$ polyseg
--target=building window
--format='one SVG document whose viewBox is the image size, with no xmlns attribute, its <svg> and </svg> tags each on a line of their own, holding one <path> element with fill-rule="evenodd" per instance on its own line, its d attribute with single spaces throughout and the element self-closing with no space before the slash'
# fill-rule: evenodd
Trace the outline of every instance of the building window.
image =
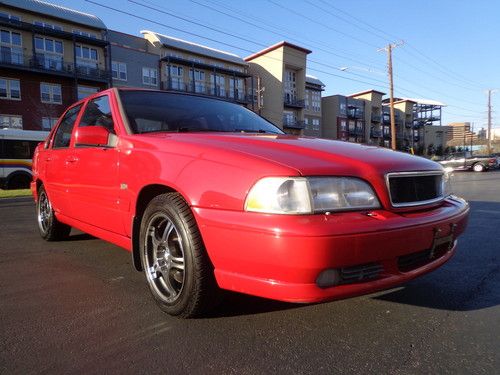
<svg viewBox="0 0 500 375">
<path fill-rule="evenodd" d="M 127 67 L 126 63 L 116 62 L 117 61 L 112 61 L 112 76 L 113 78 L 118 80 L 127 81 Z"/>
<path fill-rule="evenodd" d="M 0 62 L 3 62 L 13 64 L 23 64 L 23 55 L 21 34 L 17 32 L 12 32 L 8 30 L 3 30 L 3 28 L 0 32 Z"/>
<path fill-rule="evenodd" d="M 210 79 L 212 85 L 213 83 L 213 94 L 216 96 L 226 97 L 225 78 L 225 77 L 221 75 L 217 74 L 214 77 L 214 74 L 211 74 Z"/>
<path fill-rule="evenodd" d="M 98 66 L 98 53 L 97 49 L 81 45 L 75 45 L 76 63 L 77 68 L 79 73 L 83 74 L 90 75 L 94 74 Z"/>
<path fill-rule="evenodd" d="M 152 86 L 156 86 L 157 84 L 157 69 L 143 67 L 142 70 L 143 80 L 143 84 Z"/>
<path fill-rule="evenodd" d="M 73 34 L 83 36 L 85 37 L 97 39 L 97 35 L 92 33 L 90 33 L 76 29 L 73 29 L 72 32 Z"/>
<path fill-rule="evenodd" d="M 297 100 L 296 78 L 296 72 L 291 70 L 285 70 L 285 82 L 284 87 L 285 97 L 286 101 L 291 102 L 293 102 Z"/>
<path fill-rule="evenodd" d="M 311 109 L 316 112 L 321 112 L 321 93 L 318 91 L 311 91 Z"/>
<path fill-rule="evenodd" d="M 12 115 L 0 114 L 0 128 L 10 128 L 21 129 L 23 128 L 22 123 L 22 116 L 18 115 Z"/>
<path fill-rule="evenodd" d="M 306 129 L 310 129 L 309 118 L 306 117 L 304 120 L 305 128 Z"/>
<path fill-rule="evenodd" d="M 241 78 L 230 78 L 229 81 L 229 97 L 231 98 L 235 98 L 239 100 L 244 100 L 245 98 L 244 85 L 244 80 Z"/>
<path fill-rule="evenodd" d="M 310 109 L 310 97 L 311 91 L 306 89 L 305 92 L 305 109 L 308 110 Z"/>
<path fill-rule="evenodd" d="M 312 129 L 316 131 L 319 131 L 320 129 L 320 120 L 318 119 L 312 119 Z"/>
<path fill-rule="evenodd" d="M 183 71 L 183 67 L 181 66 L 174 65 L 170 65 L 168 70 L 169 76 L 169 89 L 178 90 L 184 90 Z"/>
<path fill-rule="evenodd" d="M 192 79 L 194 75 L 194 88 L 196 93 L 205 93 L 205 80 L 206 80 L 205 76 L 205 72 L 202 70 L 195 69 L 193 73 L 193 69 L 190 69 L 190 76 Z"/>
<path fill-rule="evenodd" d="M 77 89 L 78 93 L 77 94 L 78 100 L 84 99 L 85 98 L 98 92 L 99 90 L 100 89 L 96 87 L 84 86 L 78 85 Z"/>
<path fill-rule="evenodd" d="M 42 117 L 42 130 L 47 131 L 51 130 L 57 122 L 58 120 L 58 118 L 46 117 Z"/>
<path fill-rule="evenodd" d="M 40 21 L 34 21 L 33 23 L 34 25 L 46 28 L 49 28 L 55 30 L 63 31 L 63 29 L 61 26 L 48 23 Z"/>
<path fill-rule="evenodd" d="M 40 83 L 41 97 L 41 101 L 44 103 L 62 104 L 62 99 L 61 86 L 62 85 L 58 84 Z"/>
<path fill-rule="evenodd" d="M 0 78 L 0 99 L 4 99 L 19 100 L 21 99 L 20 82 L 20 80 L 14 79 Z"/>
<path fill-rule="evenodd" d="M 55 70 L 63 70 L 63 45 L 62 41 L 37 36 L 35 39 L 36 63 L 40 66 L 46 69 Z"/>
<path fill-rule="evenodd" d="M 4 18 L 16 21 L 20 21 L 20 17 L 10 14 L 2 12 L 0 12 L 0 18 Z"/>
</svg>

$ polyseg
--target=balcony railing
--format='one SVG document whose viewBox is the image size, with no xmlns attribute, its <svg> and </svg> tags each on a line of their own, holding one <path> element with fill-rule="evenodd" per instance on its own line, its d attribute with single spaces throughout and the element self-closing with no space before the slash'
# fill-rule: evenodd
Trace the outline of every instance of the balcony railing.
<svg viewBox="0 0 500 375">
<path fill-rule="evenodd" d="M 381 115 L 376 115 L 372 114 L 371 119 L 372 122 L 380 123 L 381 121 Z"/>
<path fill-rule="evenodd" d="M 251 103 L 253 98 L 250 90 L 246 91 L 238 88 L 229 90 L 222 86 L 198 81 L 189 81 L 177 80 L 174 78 L 170 78 L 163 82 L 163 89 L 167 90 L 185 92 L 221 98 L 242 103 Z"/>
<path fill-rule="evenodd" d="M 41 54 L 31 55 L 24 55 L 19 53 L 7 51 L 2 51 L 0 54 L 0 66 L 40 72 L 44 72 L 64 76 L 75 76 L 86 79 L 93 80 L 104 81 L 110 79 L 110 72 L 102 69 L 76 65 L 76 71 L 74 62 L 68 62 L 54 56 Z"/>
<path fill-rule="evenodd" d="M 305 106 L 305 100 L 301 99 L 297 99 L 297 98 L 291 95 L 287 94 L 285 94 L 283 98 L 284 102 L 284 105 L 288 107 L 299 108 L 304 108 Z"/>
<path fill-rule="evenodd" d="M 290 118 L 291 117 L 284 116 L 283 119 L 283 126 L 284 128 L 295 129 L 304 129 L 305 127 L 305 123 L 304 121 Z"/>
<path fill-rule="evenodd" d="M 371 129 L 371 133 L 370 133 L 372 138 L 378 138 L 382 137 L 382 132 L 381 130 Z"/>
<path fill-rule="evenodd" d="M 360 119 L 364 117 L 364 112 L 360 109 L 349 109 L 347 113 L 348 117 L 353 118 Z"/>
</svg>

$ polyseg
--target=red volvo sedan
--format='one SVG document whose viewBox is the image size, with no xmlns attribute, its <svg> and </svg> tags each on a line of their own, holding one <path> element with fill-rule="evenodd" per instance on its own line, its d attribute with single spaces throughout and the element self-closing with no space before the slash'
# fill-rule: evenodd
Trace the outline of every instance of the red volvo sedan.
<svg viewBox="0 0 500 375">
<path fill-rule="evenodd" d="M 143 271 L 154 299 L 165 312 L 184 317 L 200 315 L 213 305 L 219 288 L 290 302 L 317 302 L 353 296 L 395 286 L 439 267 L 451 258 L 457 246 L 457 238 L 465 229 L 469 211 L 468 203 L 450 193 L 449 179 L 439 164 L 422 158 L 382 148 L 336 141 L 286 135 L 271 123 L 239 105 L 216 99 L 185 94 L 129 89 L 109 89 L 78 102 L 64 113 L 45 142 L 39 145 L 34 155 L 32 191 L 37 204 L 37 219 L 41 237 L 48 241 L 64 239 L 74 227 L 131 251 L 135 268 Z"/>
</svg>

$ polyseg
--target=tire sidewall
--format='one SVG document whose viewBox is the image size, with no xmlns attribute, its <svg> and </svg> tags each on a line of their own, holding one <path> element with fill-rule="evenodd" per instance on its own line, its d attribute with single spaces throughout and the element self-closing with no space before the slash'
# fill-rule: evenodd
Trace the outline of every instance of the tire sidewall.
<svg viewBox="0 0 500 375">
<path fill-rule="evenodd" d="M 162 310 L 172 315 L 177 315 L 182 314 L 190 302 L 195 282 L 194 273 L 194 267 L 195 263 L 193 259 L 195 249 L 191 237 L 190 230 L 185 221 L 187 219 L 177 211 L 175 202 L 166 194 L 155 198 L 152 200 L 145 211 L 141 221 L 140 236 L 140 254 L 141 262 L 148 287 L 156 302 Z M 182 240 L 184 253 L 184 263 L 185 267 L 184 274 L 184 284 L 180 295 L 175 301 L 168 303 L 158 296 L 157 291 L 151 286 L 147 276 L 146 245 L 145 247 L 146 231 L 151 218 L 160 213 L 164 214 L 169 218 L 176 228 Z"/>
<path fill-rule="evenodd" d="M 483 172 L 485 169 L 485 167 L 481 164 L 478 163 L 473 166 L 473 171 L 476 172 Z"/>
</svg>

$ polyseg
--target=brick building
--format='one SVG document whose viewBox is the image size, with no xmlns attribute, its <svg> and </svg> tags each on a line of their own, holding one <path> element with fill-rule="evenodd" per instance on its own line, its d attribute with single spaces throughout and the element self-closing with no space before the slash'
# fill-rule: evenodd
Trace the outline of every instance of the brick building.
<svg viewBox="0 0 500 375">
<path fill-rule="evenodd" d="M 0 127 L 6 127 L 30 130 L 49 130 L 68 105 L 90 94 L 108 87 L 110 82 L 109 44 L 106 40 L 107 30 L 104 24 L 98 17 L 41 1 L 29 0 L 0 0 Z"/>
</svg>

